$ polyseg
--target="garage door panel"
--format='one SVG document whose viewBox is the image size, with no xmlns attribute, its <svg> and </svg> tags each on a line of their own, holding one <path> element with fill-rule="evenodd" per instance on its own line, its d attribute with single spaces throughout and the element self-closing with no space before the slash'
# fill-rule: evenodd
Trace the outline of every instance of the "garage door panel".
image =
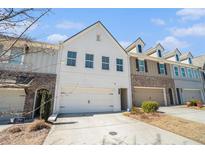
<svg viewBox="0 0 205 154">
<path fill-rule="evenodd" d="M 165 101 L 164 102 L 164 97 L 163 90 L 161 89 L 153 89 L 149 88 L 151 89 L 145 88 L 135 88 L 135 93 L 134 97 L 135 95 L 134 102 L 137 104 L 135 105 L 141 106 L 141 103 L 144 101 L 156 101 L 160 103 L 160 105 L 164 105 Z"/>
<path fill-rule="evenodd" d="M 25 101 L 25 97 L 26 95 L 24 89 L 19 89 L 9 88 L 11 89 L 5 88 L 0 88 L 0 112 L 4 113 L 4 116 L 8 114 L 13 112 L 14 113 L 22 113 L 23 111 Z"/>
<path fill-rule="evenodd" d="M 193 99 L 195 99 L 202 100 L 201 95 L 201 94 L 200 90 L 184 90 L 183 93 L 183 99 L 184 103 L 187 101 L 189 101 Z"/>
<path fill-rule="evenodd" d="M 68 91 L 64 91 L 60 101 L 60 112 L 63 113 L 74 113 L 93 112 L 112 112 L 113 110 L 114 97 L 113 92 L 114 92 L 113 89 L 99 88 L 84 88 L 82 87 L 78 88 L 70 93 L 70 91 L 68 87 L 67 88 Z"/>
</svg>

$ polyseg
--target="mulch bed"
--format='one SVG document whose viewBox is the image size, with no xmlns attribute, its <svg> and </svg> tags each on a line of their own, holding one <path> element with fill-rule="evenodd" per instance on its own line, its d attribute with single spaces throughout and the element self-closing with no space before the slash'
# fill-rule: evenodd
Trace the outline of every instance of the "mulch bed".
<svg viewBox="0 0 205 154">
<path fill-rule="evenodd" d="M 43 144 L 43 143 L 49 132 L 50 128 L 43 128 L 35 131 L 31 131 L 30 128 L 30 126 L 33 124 L 31 123 L 29 124 L 16 124 L 0 132 L 0 145 L 39 145 Z"/>
</svg>

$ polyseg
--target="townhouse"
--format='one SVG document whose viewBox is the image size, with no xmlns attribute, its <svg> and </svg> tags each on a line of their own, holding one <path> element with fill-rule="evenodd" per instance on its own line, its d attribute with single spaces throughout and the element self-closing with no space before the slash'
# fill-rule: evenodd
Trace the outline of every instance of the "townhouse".
<svg viewBox="0 0 205 154">
<path fill-rule="evenodd" d="M 177 94 L 176 97 L 177 104 L 182 104 L 187 101 L 189 101 L 193 99 L 197 99 L 203 101 L 204 103 L 204 97 L 203 82 L 203 78 L 200 72 L 200 70 L 198 66 L 193 65 L 192 59 L 194 58 L 190 52 L 182 53 L 177 49 L 176 49 L 173 51 L 167 52 L 164 56 L 165 59 L 175 63 L 171 63 L 171 67 L 172 77 L 174 80 L 175 87 L 176 93 Z"/>
<path fill-rule="evenodd" d="M 131 78 L 132 96 L 133 104 L 137 106 L 140 106 L 142 102 L 147 100 L 151 100 L 159 102 L 162 106 L 174 104 L 174 82 L 171 76 L 170 68 L 170 64 L 166 63 L 162 56 L 164 49 L 160 44 L 156 45 L 156 47 L 152 48 L 151 48 L 146 51 L 143 50 L 145 45 L 145 44 L 141 38 L 139 38 L 129 46 L 126 50 L 129 53 L 130 57 Z"/>
<path fill-rule="evenodd" d="M 160 44 L 158 44 L 154 47 L 150 48 L 145 51 L 143 51 L 145 44 L 141 38 L 139 38 L 129 46 L 126 49 L 130 56 L 131 79 L 132 95 L 133 105 L 140 106 L 143 101 L 150 100 L 159 102 L 162 106 L 182 104 L 193 99 L 198 99 L 204 102 L 204 96 L 203 77 L 198 66 L 193 65 L 192 61 L 193 57 L 190 52 L 185 53 L 181 53 L 177 48 L 173 51 L 165 52 L 163 46 Z"/>
<path fill-rule="evenodd" d="M 51 106 L 53 106 L 53 100 L 55 91 L 56 77 L 56 71 L 57 55 L 58 47 L 50 44 L 39 42 L 31 41 L 24 39 L 19 39 L 17 43 L 11 48 L 12 45 L 16 38 L 5 36 L 0 36 L 0 99 L 0 120 L 6 120 L 11 117 L 24 115 L 29 118 L 38 117 L 39 115 L 40 109 L 39 109 L 42 92 L 48 91 L 51 95 Z"/>
<path fill-rule="evenodd" d="M 63 113 L 77 113 L 100 112 L 115 112 L 123 110 L 127 110 L 127 108 L 131 108 L 132 104 L 131 96 L 129 62 L 129 58 L 126 52 L 101 22 L 98 21 L 80 32 L 64 41 L 61 45 L 58 58 L 57 74 L 56 95 L 55 105 L 54 109 L 54 113 L 60 114 Z"/>
<path fill-rule="evenodd" d="M 21 39 L 0 59 L 0 118 L 5 119 L 14 116 L 25 116 L 31 118 L 38 117 L 40 113 L 42 94 L 49 92 L 51 109 L 50 113 L 58 114 L 69 113 L 111 112 L 116 112 L 131 109 L 132 105 L 140 106 L 143 101 L 151 100 L 159 102 L 161 106 L 165 106 L 181 104 L 192 99 L 199 99 L 205 102 L 204 98 L 205 80 L 204 68 L 197 61 L 190 52 L 184 53 L 176 49 L 167 53 L 164 48 L 160 43 L 155 46 L 145 50 L 145 43 L 140 37 L 125 49 L 119 43 L 101 22 L 98 21 L 58 45 L 53 45 L 46 43 L 25 40 Z M 1 36 L 0 45 L 0 55 L 11 45 L 15 38 Z"/>
<path fill-rule="evenodd" d="M 193 60 L 192 60 L 194 65 L 200 67 L 200 71 L 202 75 L 203 83 L 203 89 L 205 94 L 205 55 L 201 55 L 203 56 L 198 56 L 193 58 Z"/>
</svg>

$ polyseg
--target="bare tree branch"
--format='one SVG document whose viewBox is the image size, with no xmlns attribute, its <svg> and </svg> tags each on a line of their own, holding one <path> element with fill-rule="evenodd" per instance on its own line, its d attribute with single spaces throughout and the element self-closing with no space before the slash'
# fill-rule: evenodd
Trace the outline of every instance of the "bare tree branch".
<svg viewBox="0 0 205 154">
<path fill-rule="evenodd" d="M 11 45 L 10 47 L 3 51 L 5 52 L 1 53 L 0 57 L 4 56 L 19 40 L 28 30 L 29 29 L 39 20 L 51 10 L 52 9 L 48 9 L 44 12 L 32 22 L 30 23 L 32 24 L 28 25 L 29 26 L 25 28 L 25 29 L 16 39 Z M 14 15 L 18 14 L 16 15 L 22 14 L 20 13 L 26 14 L 26 12 L 22 11 L 19 12 Z M 12 18 L 7 16 L 3 19 L 5 19 Z M 32 9 L 26 9 L 30 11 Z M 0 20 L 1 22 L 1 18 Z"/>
</svg>

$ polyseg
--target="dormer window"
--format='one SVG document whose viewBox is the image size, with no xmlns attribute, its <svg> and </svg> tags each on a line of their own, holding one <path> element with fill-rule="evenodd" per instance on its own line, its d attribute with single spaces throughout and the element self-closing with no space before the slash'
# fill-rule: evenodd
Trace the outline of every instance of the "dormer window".
<svg viewBox="0 0 205 154">
<path fill-rule="evenodd" d="M 188 60 L 190 65 L 191 63 L 192 65 L 192 59 L 190 58 Z"/>
<path fill-rule="evenodd" d="M 177 63 L 179 60 L 179 56 L 180 55 L 176 54 L 176 59 Z"/>
<path fill-rule="evenodd" d="M 138 45 L 138 52 L 141 53 L 142 53 L 142 46 L 140 45 Z"/>
<path fill-rule="evenodd" d="M 158 57 L 162 57 L 161 50 L 158 50 Z"/>
</svg>

